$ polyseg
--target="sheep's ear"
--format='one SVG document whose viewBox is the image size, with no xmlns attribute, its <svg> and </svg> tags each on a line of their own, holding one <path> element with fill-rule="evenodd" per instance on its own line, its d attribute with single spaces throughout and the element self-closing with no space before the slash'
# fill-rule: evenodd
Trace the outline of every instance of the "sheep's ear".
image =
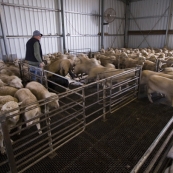
<svg viewBox="0 0 173 173">
<path fill-rule="evenodd" d="M 23 102 L 19 102 L 18 105 L 20 106 L 22 103 Z"/>
</svg>

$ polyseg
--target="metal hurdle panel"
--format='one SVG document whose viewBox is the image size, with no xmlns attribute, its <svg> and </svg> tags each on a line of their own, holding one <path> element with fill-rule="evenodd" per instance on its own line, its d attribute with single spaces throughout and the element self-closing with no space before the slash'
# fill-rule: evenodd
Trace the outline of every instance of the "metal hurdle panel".
<svg viewBox="0 0 173 173">
<path fill-rule="evenodd" d="M 88 55 L 91 59 L 92 54 L 91 56 L 91 48 L 84 48 L 82 49 L 68 49 L 68 53 L 75 55 L 82 54 L 80 53 L 85 54 Z"/>
<path fill-rule="evenodd" d="M 1 119 L 0 123 L 4 137 L 6 152 L 6 154 L 1 156 L 0 167 L 1 172 L 23 172 L 47 156 L 52 156 L 57 149 L 78 135 L 84 131 L 85 127 L 85 119 L 84 106 L 83 93 L 82 89 L 71 92 L 67 92 L 64 94 L 62 93 L 55 97 L 51 97 L 51 100 L 40 100 L 39 102 L 42 109 L 42 114 L 39 116 L 27 121 L 27 123 L 37 118 L 41 118 L 37 122 L 32 124 L 27 127 L 25 122 L 20 122 L 12 128 L 10 134 L 7 127 L 10 117 L 9 112 L 1 114 Z M 59 98 L 60 107 L 56 109 L 50 110 L 48 113 L 46 110 L 47 104 Z M 34 103 L 27 106 L 34 106 L 27 110 L 22 106 L 19 113 L 20 117 L 24 117 L 24 113 L 35 108 Z M 38 130 L 36 127 L 36 123 L 40 123 L 42 129 Z M 11 138 L 14 142 L 12 144 L 10 141 Z M 17 128 L 22 126 L 21 130 Z M 39 134 L 40 130 L 43 133 Z"/>
<path fill-rule="evenodd" d="M 164 172 L 167 167 L 171 165 L 168 163 L 172 162 L 172 159 L 168 158 L 167 155 L 172 146 L 173 136 L 173 118 L 171 118 L 167 124 L 156 138 L 148 149 L 141 158 L 136 165 L 132 170 L 131 173 L 137 173 L 144 172 L 142 173 L 154 172 L 152 173 Z"/>
<path fill-rule="evenodd" d="M 68 85 L 64 86 L 53 80 L 50 78 L 46 78 L 51 74 L 56 77 L 60 76 L 45 70 L 43 72 L 43 76 L 41 76 L 36 74 L 37 79 L 48 89 L 58 94 L 55 98 L 53 96 L 52 100 L 59 98 L 60 107 L 47 112 L 47 104 L 51 101 L 46 99 L 38 101 L 42 109 L 42 114 L 35 118 L 40 118 L 39 122 L 41 125 L 41 129 L 39 130 L 35 127 L 38 122 L 26 127 L 26 122 L 21 122 L 14 126 L 9 133 L 7 127 L 8 118 L 10 117 L 7 112 L 1 116 L 0 122 L 4 136 L 5 146 L 7 154 L 0 158 L 0 169 L 7 173 L 8 171 L 15 172 L 23 172 L 44 158 L 48 156 L 52 157 L 57 149 L 84 131 L 86 126 L 101 118 L 106 121 L 106 114 L 113 112 L 124 105 L 137 98 L 138 89 L 141 69 L 140 67 L 126 70 L 122 73 L 111 77 L 93 82 L 74 89 L 69 89 Z M 32 75 L 29 71 L 30 66 L 23 63 L 20 64 L 21 74 L 24 82 L 30 82 Z M 21 118 L 26 111 L 25 108 L 21 108 L 19 113 Z M 110 86 L 105 86 L 108 81 L 110 82 Z M 15 142 L 10 143 L 10 138 Z M 22 129 L 17 129 L 22 125 Z M 43 134 L 39 134 L 40 130 Z M 62 78 L 65 82 L 65 78 Z M 21 135 L 18 135 L 19 131 Z M 32 119 L 27 122 L 34 120 Z"/>
<path fill-rule="evenodd" d="M 103 87 L 98 83 L 97 86 L 98 90 L 100 90 L 100 88 L 103 88 L 103 96 L 100 96 L 100 94 L 98 94 L 98 99 L 103 97 L 104 103 L 106 108 L 108 108 L 107 112 L 113 113 L 114 112 L 132 101 L 136 99 L 137 99 L 139 91 L 140 80 L 141 74 L 141 66 L 137 66 L 137 67 L 129 69 L 126 69 L 125 71 L 113 76 L 109 77 L 108 78 L 104 80 L 100 80 L 100 82 L 102 82 Z M 107 87 L 104 86 L 103 83 L 107 84 L 105 83 L 109 82 L 109 86 Z"/>
</svg>

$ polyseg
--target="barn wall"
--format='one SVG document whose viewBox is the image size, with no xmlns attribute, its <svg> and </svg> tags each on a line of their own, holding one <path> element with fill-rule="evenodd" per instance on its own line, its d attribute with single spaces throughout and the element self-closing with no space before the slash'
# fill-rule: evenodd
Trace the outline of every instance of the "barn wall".
<svg viewBox="0 0 173 173">
<path fill-rule="evenodd" d="M 34 30 L 40 30 L 44 35 L 41 40 L 43 50 L 43 54 L 51 53 L 59 51 L 63 52 L 62 25 L 61 16 L 61 12 L 60 0 L 0 0 L 1 3 L 6 3 L 1 5 L 1 16 L 3 16 L 4 22 L 5 33 L 7 40 L 6 45 L 7 45 L 9 54 L 17 54 L 18 58 L 25 58 L 25 47 L 27 40 L 31 37 Z M 89 48 L 93 51 L 98 51 L 101 47 L 101 0 L 64 0 L 64 18 L 66 50 L 77 49 L 84 49 Z M 169 29 L 173 31 L 173 18 L 171 14 L 169 23 L 167 18 L 169 12 L 170 0 L 142 0 L 140 1 L 132 1 L 130 4 L 130 19 L 129 31 L 139 31 L 146 30 L 150 31 L 155 30 L 166 30 L 169 24 Z M 115 20 L 108 25 L 104 25 L 104 31 L 105 35 L 103 40 L 104 48 L 113 47 L 119 48 L 124 47 L 125 16 L 126 10 L 126 6 L 124 2 L 120 0 L 104 0 L 104 11 L 109 8 L 113 8 L 115 10 L 116 14 Z M 148 47 L 161 48 L 165 45 L 166 39 L 165 34 L 149 35 L 128 35 L 128 47 Z M 4 42 L 2 38 L 2 32 L 0 26 L 0 60 L 5 53 Z M 168 47 L 173 49 L 173 34 L 168 34 L 167 43 Z M 22 5 L 20 6 L 14 6 L 12 5 Z M 173 11 L 171 7 L 171 13 Z M 36 7 L 35 9 L 31 7 Z"/>
<path fill-rule="evenodd" d="M 118 48 L 124 47 L 124 39 L 125 21 L 125 3 L 121 2 L 123 1 L 113 0 L 106 0 L 104 6 L 104 11 L 109 8 L 113 8 L 114 9 L 116 13 L 116 17 L 115 20 L 108 25 L 104 25 L 104 32 L 110 34 L 110 36 L 105 36 L 104 39 L 104 44 L 105 48 L 111 47 Z"/>
<path fill-rule="evenodd" d="M 100 44 L 99 46 L 100 41 L 100 37 L 98 34 L 100 30 L 100 15 L 99 10 L 100 4 L 99 0 L 91 0 L 93 1 L 87 0 L 65 0 L 64 3 L 65 16 L 64 17 L 65 28 L 66 42 L 66 47 L 68 50 L 77 49 L 84 49 L 89 48 L 93 51 L 98 51 Z"/>
<path fill-rule="evenodd" d="M 17 54 L 17 57 L 22 59 L 25 57 L 26 43 L 28 39 L 32 36 L 32 32 L 37 29 L 45 35 L 42 37 L 41 42 L 43 50 L 43 54 L 51 53 L 59 51 L 63 52 L 63 48 L 62 29 L 61 12 L 56 10 L 61 10 L 60 0 L 0 0 L 1 3 L 5 3 L 1 5 L 1 6 L 4 23 L 5 34 L 7 39 L 6 45 L 7 45 L 9 54 Z M 64 19 L 66 50 L 77 49 L 84 49 L 89 48 L 93 51 L 98 51 L 101 47 L 101 35 L 100 37 L 101 29 L 101 0 L 67 0 L 63 1 L 64 5 Z M 122 1 L 116 0 L 106 0 L 104 6 L 104 11 L 108 8 L 113 8 L 116 12 L 116 18 L 113 22 L 108 25 L 104 25 L 104 32 L 108 35 L 105 35 L 104 40 L 104 48 L 113 47 L 124 47 L 124 25 L 125 5 Z M 5 46 L 2 45 L 3 41 L 1 39 L 1 48 Z M 3 49 L 0 54 L 5 54 Z M 38 7 L 35 9 L 31 7 Z M 14 6 L 16 5 L 22 5 L 20 6 Z"/>
<path fill-rule="evenodd" d="M 89 48 L 93 51 L 97 51 L 101 48 L 100 41 L 100 35 L 97 34 L 102 32 L 101 31 L 101 10 L 100 12 L 101 5 L 101 1 L 99 0 L 92 0 L 94 1 L 86 0 L 66 0 L 65 3 L 65 9 L 66 13 L 65 14 L 66 34 L 71 35 L 66 37 L 67 47 L 67 49 L 82 49 Z M 125 9 L 125 5 L 123 2 L 116 0 L 107 0 L 104 4 L 104 11 L 108 8 L 113 8 L 116 12 L 116 19 L 108 25 L 104 25 L 104 31 L 107 35 L 104 36 L 104 47 L 105 49 L 109 47 L 122 47 L 124 44 L 124 21 Z"/>
<path fill-rule="evenodd" d="M 167 15 L 168 17 L 169 11 L 170 0 L 143 0 L 141 1 L 135 1 L 130 3 L 130 21 L 129 30 L 132 31 L 140 31 L 145 30 L 149 31 L 148 33 L 153 30 L 166 30 L 168 22 Z M 144 34 L 146 35 L 129 35 L 129 38 L 128 47 L 134 47 L 132 48 L 139 47 L 149 47 L 160 48 L 164 47 L 166 39 L 166 34 L 162 34 L 152 35 Z M 169 48 L 171 43 L 169 43 L 168 46 Z"/>
<path fill-rule="evenodd" d="M 0 2 L 6 3 L 7 4 L 2 4 L 2 11 L 4 18 L 4 25 L 6 33 L 5 32 L 7 39 L 7 45 L 9 50 L 9 54 L 17 54 L 18 59 L 19 58 L 24 58 L 25 56 L 25 52 L 26 48 L 25 47 L 27 40 L 31 37 L 34 30 L 40 30 L 40 32 L 44 35 L 41 40 L 41 42 L 43 50 L 43 54 L 50 53 L 58 51 L 62 51 L 61 40 L 62 38 L 56 36 L 61 34 L 61 25 L 59 25 L 60 21 L 60 12 L 54 10 L 60 6 L 56 3 L 59 1 L 49 0 L 50 1 L 44 0 L 0 0 Z M 23 5 L 19 7 L 12 5 Z M 35 9 L 29 7 L 39 7 Z M 48 8 L 53 10 L 46 10 Z M 28 8 L 27 8 L 23 6 L 28 6 Z M 41 8 L 46 8 L 44 9 L 39 9 Z"/>
</svg>

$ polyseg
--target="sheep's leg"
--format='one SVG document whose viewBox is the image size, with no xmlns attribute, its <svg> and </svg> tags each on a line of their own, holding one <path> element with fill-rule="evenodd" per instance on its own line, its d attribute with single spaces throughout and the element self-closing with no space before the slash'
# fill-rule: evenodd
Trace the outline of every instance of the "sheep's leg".
<svg viewBox="0 0 173 173">
<path fill-rule="evenodd" d="M 1 137 L 0 141 L 1 153 L 2 154 L 6 153 L 5 152 L 5 148 L 3 144 L 3 142 L 4 142 L 2 133 L 1 132 L 0 136 L 1 134 L 0 139 Z"/>
<path fill-rule="evenodd" d="M 151 96 L 153 95 L 151 95 L 152 91 L 148 88 L 147 92 L 148 98 L 151 103 L 153 103 Z"/>
<path fill-rule="evenodd" d="M 42 129 L 41 128 L 40 123 L 37 123 L 36 125 L 38 130 Z M 42 131 L 37 132 L 40 134 L 42 134 Z"/>
<path fill-rule="evenodd" d="M 3 146 L 1 146 L 1 154 L 5 154 L 5 147 Z"/>
<path fill-rule="evenodd" d="M 19 130 L 21 131 L 17 134 L 20 135 L 21 133 L 22 126 L 18 126 L 18 130 Z"/>
<path fill-rule="evenodd" d="M 73 80 L 75 78 L 75 74 L 70 70 L 69 69 L 69 74 Z"/>
</svg>

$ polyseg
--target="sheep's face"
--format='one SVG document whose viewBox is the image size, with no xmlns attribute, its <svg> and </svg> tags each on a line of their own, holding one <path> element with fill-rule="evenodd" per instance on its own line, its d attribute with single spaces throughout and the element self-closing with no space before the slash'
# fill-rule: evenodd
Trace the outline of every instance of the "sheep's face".
<svg viewBox="0 0 173 173">
<path fill-rule="evenodd" d="M 48 100 L 52 100 L 53 101 L 48 103 L 49 107 L 49 109 L 59 108 L 59 99 L 54 100 L 56 99 L 55 98 L 51 98 L 51 96 L 57 96 L 58 98 L 58 95 L 54 93 L 51 93 L 50 91 L 50 98 L 49 96 Z"/>
<path fill-rule="evenodd" d="M 55 100 L 53 101 L 48 104 L 50 109 L 59 108 L 59 100 Z"/>
<path fill-rule="evenodd" d="M 20 88 L 18 89 L 23 88 L 23 83 L 22 85 L 21 79 L 16 77 L 17 78 L 15 78 L 11 81 L 10 82 L 10 86 L 17 88 Z"/>
<path fill-rule="evenodd" d="M 18 103 L 13 101 L 10 101 L 8 102 L 2 106 L 1 110 L 4 111 L 9 111 L 13 109 L 19 108 L 19 104 Z M 17 122 L 19 119 L 19 115 L 16 115 L 8 119 L 11 120 L 13 122 Z M 15 110 L 9 113 L 11 115 L 13 115 L 19 113 L 19 109 L 18 109 L 16 110 Z"/>
</svg>

